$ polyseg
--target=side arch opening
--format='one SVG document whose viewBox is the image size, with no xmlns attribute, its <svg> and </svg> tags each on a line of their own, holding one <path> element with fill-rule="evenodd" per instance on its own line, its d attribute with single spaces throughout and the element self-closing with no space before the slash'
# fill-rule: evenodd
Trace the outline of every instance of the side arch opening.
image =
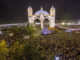
<svg viewBox="0 0 80 60">
<path fill-rule="evenodd" d="M 34 22 L 34 26 L 38 28 L 41 28 L 41 23 L 40 19 L 35 19 Z"/>
<path fill-rule="evenodd" d="M 49 27 L 50 23 L 49 19 L 46 19 L 43 21 L 44 27 Z"/>
</svg>

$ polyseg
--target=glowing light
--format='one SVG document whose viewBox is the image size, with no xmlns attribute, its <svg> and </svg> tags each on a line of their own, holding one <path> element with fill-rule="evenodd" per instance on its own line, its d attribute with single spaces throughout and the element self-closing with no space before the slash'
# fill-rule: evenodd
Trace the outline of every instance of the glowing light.
<svg viewBox="0 0 80 60">
<path fill-rule="evenodd" d="M 65 22 L 60 23 L 63 25 L 65 25 Z"/>
<path fill-rule="evenodd" d="M 41 33 L 45 35 L 50 34 L 52 34 L 52 30 L 51 32 L 48 28 L 43 28 L 41 32 Z"/>
<path fill-rule="evenodd" d="M 8 35 L 12 37 L 12 36 L 15 34 L 11 33 Z"/>
<path fill-rule="evenodd" d="M 55 59 L 53 60 L 60 60 L 60 57 L 59 56 L 55 56 Z"/>
</svg>

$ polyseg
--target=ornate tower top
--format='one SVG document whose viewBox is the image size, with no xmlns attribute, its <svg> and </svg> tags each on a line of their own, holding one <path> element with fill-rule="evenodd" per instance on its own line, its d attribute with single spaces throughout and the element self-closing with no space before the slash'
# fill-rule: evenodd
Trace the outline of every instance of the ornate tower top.
<svg viewBox="0 0 80 60">
<path fill-rule="evenodd" d="M 29 0 L 29 5 L 28 9 L 31 10 L 32 10 L 32 7 L 30 6 L 30 2 Z"/>
<path fill-rule="evenodd" d="M 50 14 L 51 16 L 55 16 L 55 8 L 52 6 L 50 10 Z"/>
<path fill-rule="evenodd" d="M 28 9 L 32 9 L 31 5 L 30 7 L 29 5 Z"/>
<path fill-rule="evenodd" d="M 33 14 L 33 10 L 31 6 L 29 6 L 28 9 L 28 16 L 32 16 Z"/>
</svg>

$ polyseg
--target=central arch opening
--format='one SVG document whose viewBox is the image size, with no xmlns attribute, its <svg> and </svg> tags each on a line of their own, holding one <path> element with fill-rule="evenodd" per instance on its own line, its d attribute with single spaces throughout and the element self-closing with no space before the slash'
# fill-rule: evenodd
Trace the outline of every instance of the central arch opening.
<svg viewBox="0 0 80 60">
<path fill-rule="evenodd" d="M 40 28 L 41 28 L 41 21 L 39 19 L 35 19 L 34 23 L 35 27 Z"/>
<path fill-rule="evenodd" d="M 50 25 L 49 20 L 50 19 L 46 19 L 43 21 L 44 27 L 49 27 L 49 23 Z"/>
</svg>

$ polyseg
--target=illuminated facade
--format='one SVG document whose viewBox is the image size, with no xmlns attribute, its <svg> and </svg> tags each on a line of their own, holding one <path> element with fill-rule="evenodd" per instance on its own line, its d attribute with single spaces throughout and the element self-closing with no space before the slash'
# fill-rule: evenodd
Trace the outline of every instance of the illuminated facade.
<svg viewBox="0 0 80 60">
<path fill-rule="evenodd" d="M 32 7 L 29 6 L 28 9 L 28 20 L 29 24 L 33 24 L 33 27 L 35 25 L 34 22 L 37 18 L 38 19 L 40 20 L 41 28 L 45 27 L 44 26 L 43 20 L 44 21 L 46 19 L 50 20 L 49 21 L 49 27 L 55 27 L 55 8 L 52 6 L 50 10 L 50 13 L 46 12 L 48 11 L 43 10 L 42 6 L 41 9 L 37 11 L 33 14 L 33 10 Z"/>
</svg>

